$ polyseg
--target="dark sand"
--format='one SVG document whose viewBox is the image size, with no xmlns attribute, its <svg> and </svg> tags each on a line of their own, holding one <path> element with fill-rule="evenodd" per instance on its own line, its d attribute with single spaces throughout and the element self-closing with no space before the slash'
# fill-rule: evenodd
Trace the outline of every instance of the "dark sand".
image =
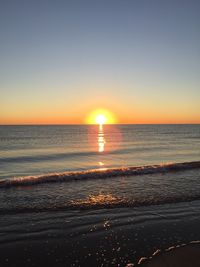
<svg viewBox="0 0 200 267">
<path fill-rule="evenodd" d="M 181 247 L 168 249 L 170 250 L 163 253 L 161 252 L 160 254 L 153 256 L 153 258 L 149 260 L 144 260 L 144 262 L 140 264 L 138 264 L 142 267 L 199 267 L 200 265 L 200 245 L 199 243 L 197 244 L 191 244 Z"/>
<path fill-rule="evenodd" d="M 6 245 L 1 251 L 1 255 L 4 259 L 0 266 L 18 267 L 27 266 L 45 266 L 54 267 L 77 266 L 92 266 L 99 267 L 108 266 L 134 267 L 138 266 L 145 267 L 200 267 L 200 244 L 190 244 L 183 247 L 174 248 L 169 251 L 162 252 L 147 259 L 141 258 L 138 263 L 139 264 L 130 262 L 126 264 L 122 264 L 118 265 L 117 262 L 94 263 L 96 261 L 89 261 L 85 260 L 79 261 L 79 256 L 77 253 L 77 261 L 75 260 L 73 264 L 64 257 L 69 253 L 69 247 L 67 247 L 63 244 L 58 243 L 56 249 L 53 243 L 46 244 L 41 242 L 30 242 L 29 247 L 24 247 L 24 244 L 20 242 L 15 244 Z M 81 253 L 83 252 L 79 251 L 80 255 Z M 110 254 L 110 260 L 112 257 Z M 7 256 L 7 260 L 5 259 Z"/>
<path fill-rule="evenodd" d="M 200 267 L 200 244 L 196 243 L 191 244 L 191 240 L 200 240 L 200 231 L 199 231 L 200 219 L 199 202 L 190 204 L 186 203 L 135 208 L 123 208 L 91 210 L 74 210 L 54 212 L 23 213 L 17 214 L 1 214 L 0 219 L 0 267 L 29 267 L 33 266 L 64 267 L 123 267 L 127 266 L 162 267 Z M 148 260 L 141 262 L 141 257 L 147 257 Z M 160 249 L 161 253 L 153 254 Z M 183 247 L 182 244 L 189 244 Z M 170 250 L 166 251 L 170 246 Z M 153 255 L 152 259 L 148 259 Z"/>
</svg>

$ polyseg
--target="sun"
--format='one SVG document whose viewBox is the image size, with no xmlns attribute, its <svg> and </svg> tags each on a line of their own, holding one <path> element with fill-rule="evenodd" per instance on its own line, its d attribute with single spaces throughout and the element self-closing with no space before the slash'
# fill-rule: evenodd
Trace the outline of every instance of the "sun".
<svg viewBox="0 0 200 267">
<path fill-rule="evenodd" d="M 95 122 L 98 124 L 102 125 L 106 123 L 107 119 L 104 115 L 97 115 L 96 119 L 95 117 Z"/>
<path fill-rule="evenodd" d="M 116 119 L 114 115 L 109 111 L 104 109 L 98 109 L 93 111 L 87 116 L 86 121 L 87 124 L 97 124 L 101 125 L 106 124 L 112 124 L 116 123 Z"/>
</svg>

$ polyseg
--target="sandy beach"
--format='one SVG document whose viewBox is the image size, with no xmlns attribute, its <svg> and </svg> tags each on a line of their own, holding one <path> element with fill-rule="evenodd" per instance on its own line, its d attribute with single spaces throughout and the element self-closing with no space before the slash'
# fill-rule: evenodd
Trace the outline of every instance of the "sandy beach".
<svg viewBox="0 0 200 267">
<path fill-rule="evenodd" d="M 144 263 L 139 264 L 143 267 L 181 267 L 191 267 L 189 266 L 195 267 L 199 267 L 200 265 L 200 261 L 199 257 L 200 253 L 200 241 L 196 242 L 193 242 L 189 244 L 188 245 L 184 244 L 181 246 L 168 248 L 165 252 L 157 251 L 153 254 L 151 259 L 146 259 L 144 258 L 139 261 Z"/>
<path fill-rule="evenodd" d="M 77 210 L 54 212 L 43 212 L 12 214 L 5 214 L 1 216 L 0 221 L 1 235 L 0 250 L 1 254 L 0 261 L 0 265 L 4 267 L 29 266 L 42 266 L 46 265 L 54 267 L 75 266 L 108 266 L 133 266 L 158 266 L 171 266 L 178 267 L 183 266 L 194 267 L 198 266 L 198 254 L 200 250 L 199 244 L 189 244 L 193 240 L 200 239 L 199 222 L 200 224 L 199 213 L 200 202 L 196 201 L 189 204 L 184 203 L 133 208 L 121 208 L 82 210 Z M 144 262 L 145 258 L 152 259 Z M 184 243 L 189 245 L 181 247 Z M 184 209 L 184 216 L 182 212 Z"/>
</svg>

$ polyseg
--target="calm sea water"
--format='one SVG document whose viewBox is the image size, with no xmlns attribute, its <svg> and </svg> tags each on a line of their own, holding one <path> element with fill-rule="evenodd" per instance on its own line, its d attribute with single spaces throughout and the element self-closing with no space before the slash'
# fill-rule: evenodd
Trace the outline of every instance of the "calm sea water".
<svg viewBox="0 0 200 267">
<path fill-rule="evenodd" d="M 65 125 L 67 126 L 0 126 L 0 179 L 11 179 L 14 177 L 45 174 L 57 172 L 75 171 L 82 170 L 128 166 L 137 166 L 166 163 L 169 162 L 183 162 L 198 161 L 200 158 L 200 125 L 106 125 L 102 128 L 95 126 Z"/>
<path fill-rule="evenodd" d="M 103 127 L 97 126 L 69 125 L 65 126 L 0 126 L 0 177 L 1 193 L 0 198 L 2 211 L 10 210 L 39 209 L 60 209 L 67 208 L 74 209 L 82 207 L 133 206 L 147 205 L 180 201 L 200 198 L 200 181 L 199 177 L 200 159 L 200 125 L 107 125 Z M 27 191 L 24 185 L 29 186 L 30 190 Z"/>
</svg>

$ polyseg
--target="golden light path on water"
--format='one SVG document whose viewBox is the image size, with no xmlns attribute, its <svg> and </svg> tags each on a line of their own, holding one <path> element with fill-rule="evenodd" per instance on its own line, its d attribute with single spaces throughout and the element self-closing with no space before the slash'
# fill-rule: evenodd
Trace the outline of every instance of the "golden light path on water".
<svg viewBox="0 0 200 267">
<path fill-rule="evenodd" d="M 106 142 L 104 137 L 104 133 L 103 126 L 102 124 L 99 125 L 98 138 L 98 151 L 100 152 L 104 152 L 105 148 L 105 144 Z"/>
<path fill-rule="evenodd" d="M 105 193 L 99 192 L 99 194 L 92 194 L 87 197 L 83 199 L 75 200 L 77 201 L 72 201 L 72 203 L 75 207 L 76 205 L 79 206 L 96 206 L 100 205 L 100 206 L 108 204 L 113 204 L 120 203 L 122 200 L 119 198 L 109 193 Z M 104 129 L 103 125 L 105 121 L 105 119 L 103 116 L 99 116 L 98 118 L 97 116 L 97 122 L 101 122 L 99 123 L 98 136 L 98 152 L 101 153 L 105 151 L 105 146 L 106 142 L 104 134 Z M 100 167 L 99 170 L 102 171 L 106 170 L 108 168 L 104 168 L 104 163 L 101 161 L 98 162 Z"/>
<path fill-rule="evenodd" d="M 75 206 L 89 207 L 111 205 L 122 203 L 125 200 L 120 197 L 114 195 L 109 192 L 103 192 L 100 189 L 99 193 L 90 194 L 87 196 L 83 198 L 72 201 L 71 202 L 72 205 Z M 101 171 L 107 170 L 107 167 L 105 167 L 105 163 L 103 159 L 104 153 L 106 150 L 109 151 L 115 148 L 116 150 L 116 147 L 113 148 L 113 143 L 111 148 L 108 134 L 107 136 L 108 140 L 105 139 L 105 134 L 104 127 L 106 125 L 107 117 L 103 114 L 98 115 L 93 118 L 93 120 L 95 119 L 96 126 L 98 127 L 96 143 L 97 147 L 96 146 L 97 151 L 101 157 L 99 162 L 98 160 L 98 166 L 99 166 L 98 170 Z M 114 141 L 117 145 L 121 140 L 121 134 L 119 130 L 115 127 L 114 130 L 114 136 L 112 136 L 112 141 Z M 109 129 L 109 128 L 105 128 L 107 129 L 107 135 L 110 130 Z"/>
<path fill-rule="evenodd" d="M 76 206 L 80 206 L 86 207 L 91 206 L 89 207 L 96 206 L 100 206 L 108 204 L 112 204 L 119 203 L 120 199 L 116 197 L 109 193 L 104 194 L 106 193 L 99 192 L 98 194 L 91 194 L 89 195 L 85 198 L 76 200 L 71 202 L 72 205 Z M 106 141 L 104 135 L 103 120 L 105 119 L 102 117 L 98 117 L 97 120 L 102 123 L 99 123 L 99 124 L 97 140 L 98 150 L 99 153 L 103 153 L 105 151 L 105 147 Z M 101 171 L 103 171 L 107 169 L 103 167 L 104 165 L 105 164 L 101 161 L 98 162 L 100 168 L 98 169 Z"/>
<path fill-rule="evenodd" d="M 99 129 L 98 130 L 97 142 L 98 148 L 98 152 L 103 154 L 105 151 L 106 142 L 104 132 L 104 125 L 109 124 L 115 124 L 117 121 L 115 116 L 111 111 L 104 109 L 97 109 L 93 111 L 87 116 L 87 117 L 85 121 L 88 124 L 94 124 L 98 125 Z M 100 168 L 98 169 L 101 170 L 105 170 L 105 168 L 101 167 L 105 165 L 103 161 L 99 161 L 98 164 Z M 111 150 L 111 147 L 107 147 L 107 152 L 110 148 Z M 119 137 L 119 132 L 118 134 L 118 139 L 122 139 L 120 138 Z"/>
<path fill-rule="evenodd" d="M 101 206 L 115 204 L 117 203 L 118 204 L 123 201 L 122 199 L 113 195 L 109 193 L 105 194 L 100 192 L 99 194 L 94 194 L 90 195 L 87 197 L 83 199 L 79 199 L 74 201 L 71 201 L 71 204 L 75 206 L 89 207 L 96 206 Z"/>
<path fill-rule="evenodd" d="M 117 127 L 113 125 L 111 126 L 110 124 L 109 126 L 103 123 L 99 123 L 101 124 L 97 125 L 98 129 L 97 138 L 97 150 L 101 158 L 98 163 L 99 167 L 100 167 L 99 170 L 104 170 L 106 169 L 104 159 L 104 154 L 106 159 L 106 154 L 103 153 L 105 152 L 109 152 L 117 149 L 122 139 L 122 135 Z M 100 120 L 102 122 L 103 120 L 104 119 Z M 105 132 L 106 130 L 106 134 L 105 136 Z"/>
</svg>

